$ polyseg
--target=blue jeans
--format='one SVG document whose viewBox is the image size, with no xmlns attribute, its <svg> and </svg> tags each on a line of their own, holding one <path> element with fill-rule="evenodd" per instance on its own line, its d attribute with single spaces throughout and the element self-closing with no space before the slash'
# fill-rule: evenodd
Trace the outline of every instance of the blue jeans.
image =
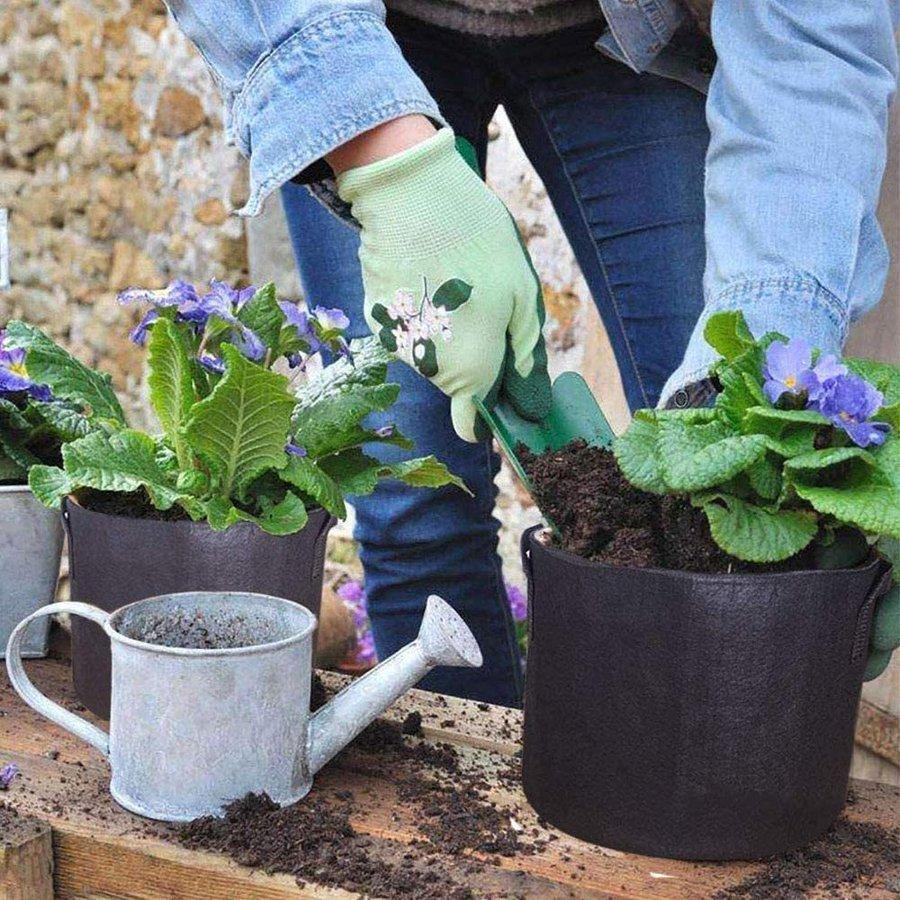
<svg viewBox="0 0 900 900">
<path fill-rule="evenodd" d="M 447 122 L 474 145 L 483 169 L 487 153 L 487 125 L 502 103 L 531 162 L 543 180 L 606 327 L 631 408 L 654 406 L 666 379 L 678 365 L 702 306 L 704 157 L 708 141 L 702 95 L 680 83 L 649 74 L 636 74 L 593 48 L 595 27 L 587 26 L 537 38 L 491 40 L 441 29 L 390 14 L 387 21 L 405 56 L 438 103 Z M 512 706 L 521 702 L 521 672 L 496 549 L 498 524 L 492 514 L 499 463 L 489 443 L 465 444 L 451 430 L 448 399 L 407 367 L 396 363 L 391 377 L 402 384 L 400 399 L 389 417 L 416 443 L 416 453 L 434 453 L 466 480 L 476 497 L 452 490 L 424 491 L 389 482 L 354 503 L 376 647 L 382 657 L 414 637 L 428 593 L 441 594 L 461 612 L 480 642 L 486 663 L 480 670 L 438 669 L 422 684 L 427 689 Z M 341 306 L 350 317 L 354 336 L 366 333 L 356 236 L 297 185 L 287 184 L 281 193 L 301 276 L 309 303 Z M 381 448 L 380 453 L 399 459 L 401 451 Z"/>
</svg>

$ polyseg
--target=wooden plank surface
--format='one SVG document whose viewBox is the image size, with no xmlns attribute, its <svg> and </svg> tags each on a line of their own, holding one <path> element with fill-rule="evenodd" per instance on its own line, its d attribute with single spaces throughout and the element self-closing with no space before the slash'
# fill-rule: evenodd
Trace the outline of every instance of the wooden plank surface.
<svg viewBox="0 0 900 900">
<path fill-rule="evenodd" d="M 23 770 L 4 800 L 49 822 L 53 829 L 58 897 L 157 898 L 270 900 L 285 897 L 337 898 L 351 896 L 341 891 L 313 886 L 299 887 L 291 877 L 244 869 L 218 855 L 187 850 L 174 843 L 170 826 L 139 819 L 116 806 L 108 795 L 108 765 L 94 750 L 32 712 L 13 693 L 3 676 L 0 680 L 0 761 L 13 761 Z M 450 777 L 466 778 L 473 772 L 489 783 L 490 801 L 520 829 L 530 851 L 510 857 L 471 853 L 444 860 L 479 895 L 521 897 L 622 897 L 701 898 L 736 883 L 759 868 L 759 863 L 703 864 L 640 857 L 586 844 L 540 824 L 510 773 L 516 767 L 521 719 L 516 711 L 414 691 L 395 703 L 385 717 L 400 722 L 413 710 L 421 715 L 425 743 L 450 743 L 459 759 L 459 772 Z M 381 771 L 376 755 L 351 749 L 318 776 L 314 790 L 322 798 L 352 794 L 354 801 L 353 828 L 372 838 L 372 853 L 386 860 L 424 851 L 418 808 L 406 801 L 390 772 Z M 896 824 L 900 790 L 858 782 L 849 817 L 890 827 Z M 27 663 L 32 679 L 52 698 L 75 709 L 67 667 L 57 660 L 37 660 Z M 337 690 L 344 682 L 342 676 L 324 675 L 326 686 Z M 472 856 L 482 861 L 476 872 L 463 869 Z M 882 892 L 868 892 L 870 897 L 891 896 Z"/>
</svg>

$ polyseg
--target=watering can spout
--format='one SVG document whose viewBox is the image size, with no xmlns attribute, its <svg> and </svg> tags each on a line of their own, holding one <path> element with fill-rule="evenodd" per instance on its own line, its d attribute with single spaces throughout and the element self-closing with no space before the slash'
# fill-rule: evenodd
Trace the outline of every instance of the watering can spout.
<svg viewBox="0 0 900 900">
<path fill-rule="evenodd" d="M 308 756 L 309 774 L 313 775 L 403 693 L 412 687 L 433 668 L 439 665 L 477 667 L 482 665 L 482 653 L 472 633 L 457 613 L 440 597 L 432 594 L 428 599 L 425 612 L 417 638 L 348 686 L 310 718 Z"/>
</svg>

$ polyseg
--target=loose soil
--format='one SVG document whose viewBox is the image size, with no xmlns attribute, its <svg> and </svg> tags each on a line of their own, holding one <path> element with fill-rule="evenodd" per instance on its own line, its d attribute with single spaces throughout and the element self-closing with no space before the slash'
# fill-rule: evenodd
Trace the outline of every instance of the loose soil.
<svg viewBox="0 0 900 900">
<path fill-rule="evenodd" d="M 533 853 L 542 842 L 522 839 L 508 810 L 487 799 L 491 779 L 505 781 L 506 776 L 462 766 L 457 751 L 451 745 L 426 743 L 412 736 L 421 732 L 421 716 L 413 711 L 402 724 L 377 719 L 329 765 L 391 778 L 405 807 L 412 809 L 421 838 L 413 849 L 398 852 L 379 839 L 357 832 L 351 820 L 356 804 L 352 792 L 313 792 L 301 801 L 282 810 L 265 795 L 249 795 L 230 804 L 222 818 L 203 817 L 178 828 L 177 838 L 185 847 L 222 852 L 241 864 L 293 875 L 302 884 L 304 880 L 378 896 L 432 900 L 461 900 L 475 896 L 464 875 L 484 872 L 484 863 L 471 853 L 492 857 Z M 465 865 L 446 866 L 449 857 L 466 857 Z M 509 776 L 510 784 L 517 780 L 517 774 Z"/>
<path fill-rule="evenodd" d="M 259 645 L 276 640 L 283 635 L 269 623 L 250 621 L 242 614 L 218 611 L 213 618 L 207 618 L 201 611 L 176 609 L 165 613 L 145 613 L 124 623 L 120 630 L 123 635 L 132 639 L 166 647 L 189 649 L 229 649 Z"/>
<path fill-rule="evenodd" d="M 77 499 L 80 505 L 87 509 L 109 515 L 143 519 L 154 519 L 162 521 L 190 521 L 190 517 L 184 509 L 176 505 L 165 511 L 158 510 L 154 507 L 145 490 L 142 488 L 137 491 L 129 493 L 109 492 L 90 489 L 82 489 L 77 494 Z"/>
<path fill-rule="evenodd" d="M 712 538 L 705 514 L 692 506 L 686 498 L 675 496 L 660 497 L 634 488 L 619 469 L 614 456 L 609 450 L 588 445 L 584 440 L 576 439 L 559 450 L 536 455 L 521 444 L 516 451 L 532 483 L 537 505 L 559 528 L 562 548 L 593 561 L 632 567 L 651 567 L 710 573 L 782 571 L 811 567 L 810 555 L 804 552 L 782 563 L 767 565 L 748 563 L 735 559 L 719 548 Z"/>
<path fill-rule="evenodd" d="M 770 900 L 801 897 L 810 892 L 831 897 L 846 896 L 849 889 L 856 892 L 868 887 L 881 888 L 900 894 L 900 882 L 886 884 L 881 876 L 900 863 L 900 829 L 888 829 L 869 823 L 859 823 L 842 817 L 825 835 L 805 847 L 769 860 L 762 869 L 737 884 L 716 894 L 718 900 L 742 896 L 751 900 Z"/>
<path fill-rule="evenodd" d="M 44 828 L 41 822 L 30 817 L 21 815 L 15 808 L 0 801 L 0 847 L 18 845 L 34 835 L 41 833 Z"/>
</svg>

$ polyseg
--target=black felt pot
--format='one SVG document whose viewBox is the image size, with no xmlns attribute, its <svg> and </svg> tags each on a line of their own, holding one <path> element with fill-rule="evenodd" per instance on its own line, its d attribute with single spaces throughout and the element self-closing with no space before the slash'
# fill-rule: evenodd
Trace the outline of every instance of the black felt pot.
<svg viewBox="0 0 900 900">
<path fill-rule="evenodd" d="M 720 860 L 764 857 L 802 845 L 826 830 L 845 804 L 857 711 L 874 604 L 890 584 L 890 566 L 876 556 L 854 569 L 770 574 L 703 575 L 650 569 L 630 569 L 589 562 L 546 544 L 533 528 L 522 536 L 523 559 L 529 583 L 530 633 L 525 697 L 523 778 L 525 794 L 539 815 L 571 835 L 609 847 L 663 857 Z"/>
<path fill-rule="evenodd" d="M 271 536 L 249 522 L 239 522 L 222 532 L 214 532 L 205 522 L 152 520 L 113 515 L 90 510 L 69 499 L 64 504 L 63 515 L 68 537 L 71 597 L 111 611 L 134 601 L 166 593 L 202 590 L 240 591 L 262 593 L 295 601 L 318 615 L 320 611 L 326 540 L 335 519 L 321 509 L 311 511 L 306 526 L 294 535 Z M 72 622 L 72 658 L 74 689 L 80 701 L 93 712 L 105 718 L 109 717 L 110 687 L 110 642 L 98 625 L 74 616 Z"/>
</svg>

